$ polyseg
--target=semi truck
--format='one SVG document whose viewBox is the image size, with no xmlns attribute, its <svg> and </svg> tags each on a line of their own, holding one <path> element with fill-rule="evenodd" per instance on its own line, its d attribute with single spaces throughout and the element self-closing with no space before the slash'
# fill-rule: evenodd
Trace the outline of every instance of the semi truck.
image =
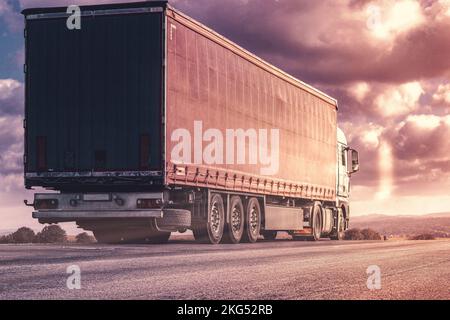
<svg viewBox="0 0 450 320">
<path fill-rule="evenodd" d="M 81 228 L 92 231 L 100 243 L 165 243 L 173 232 L 192 231 L 196 241 L 210 244 L 247 242 L 252 243 L 261 238 L 273 240 L 280 231 L 287 232 L 295 239 L 342 238 L 350 219 L 350 176 L 359 170 L 358 152 L 348 146 L 344 133 L 337 126 L 337 100 L 279 69 L 174 8 L 164 0 L 132 3 L 81 6 L 71 11 L 64 7 L 25 9 L 25 115 L 24 182 L 27 189 L 39 188 L 32 203 L 25 200 L 25 204 L 34 208 L 32 216 L 44 224 L 74 222 Z M 78 25 L 70 26 L 69 19 L 78 19 Z"/>
</svg>

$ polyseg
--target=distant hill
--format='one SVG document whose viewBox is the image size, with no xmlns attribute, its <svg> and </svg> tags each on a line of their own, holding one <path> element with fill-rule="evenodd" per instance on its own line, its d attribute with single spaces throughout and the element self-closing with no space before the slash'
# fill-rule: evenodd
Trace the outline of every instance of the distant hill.
<svg viewBox="0 0 450 320">
<path fill-rule="evenodd" d="M 446 237 L 450 238 L 450 212 L 446 212 L 444 213 L 437 213 L 422 215 L 421 216 L 411 215 L 391 216 L 379 214 L 373 214 L 362 216 L 352 217 L 350 221 L 350 228 L 370 228 L 375 230 L 384 235 L 391 236 L 408 236 L 428 233 L 432 234 L 436 237 Z"/>
</svg>

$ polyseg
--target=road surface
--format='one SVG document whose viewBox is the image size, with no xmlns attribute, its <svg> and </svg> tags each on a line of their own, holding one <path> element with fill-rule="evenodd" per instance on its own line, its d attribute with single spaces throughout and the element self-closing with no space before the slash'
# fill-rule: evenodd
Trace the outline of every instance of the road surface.
<svg viewBox="0 0 450 320">
<path fill-rule="evenodd" d="M 94 245 L 0 245 L 0 299 L 381 299 L 450 299 L 450 241 L 438 240 L 434 241 L 338 242 L 334 241 L 300 242 L 279 240 L 272 242 L 259 242 L 255 244 L 221 245 L 216 246 L 195 244 L 191 241 L 172 240 L 168 245 L 130 245 L 116 246 Z M 371 291 L 367 287 L 367 267 L 377 265 L 381 272 L 381 289 Z M 68 290 L 66 282 L 68 277 L 67 267 L 75 264 L 80 268 L 81 289 Z"/>
</svg>

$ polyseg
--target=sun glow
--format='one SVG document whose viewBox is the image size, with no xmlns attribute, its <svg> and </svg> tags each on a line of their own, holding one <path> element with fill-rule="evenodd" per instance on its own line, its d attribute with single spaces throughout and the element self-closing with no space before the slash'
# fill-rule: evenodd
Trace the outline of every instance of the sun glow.
<svg viewBox="0 0 450 320">
<path fill-rule="evenodd" d="M 377 200 L 383 200 L 388 199 L 391 195 L 393 187 L 393 164 L 392 149 L 388 142 L 382 141 L 378 150 L 378 154 L 379 162 L 378 160 L 379 180 L 379 187 L 377 192 L 375 196 Z"/>
</svg>

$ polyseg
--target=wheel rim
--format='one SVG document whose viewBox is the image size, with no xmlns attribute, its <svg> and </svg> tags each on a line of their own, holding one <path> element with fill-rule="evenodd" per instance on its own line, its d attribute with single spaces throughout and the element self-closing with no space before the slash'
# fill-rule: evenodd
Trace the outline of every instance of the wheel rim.
<svg viewBox="0 0 450 320">
<path fill-rule="evenodd" d="M 220 230 L 221 219 L 220 214 L 220 210 L 217 202 L 214 202 L 211 207 L 210 216 L 210 228 L 215 237 L 219 236 Z"/>
<path fill-rule="evenodd" d="M 258 211 L 256 205 L 252 205 L 251 207 L 249 219 L 249 225 L 250 231 L 253 235 L 257 234 L 258 230 L 259 219 L 258 215 Z"/>
<path fill-rule="evenodd" d="M 232 232 L 235 234 L 239 234 L 241 229 L 242 223 L 242 213 L 241 208 L 237 205 L 235 205 L 232 210 L 231 217 L 231 224 Z"/>
</svg>

